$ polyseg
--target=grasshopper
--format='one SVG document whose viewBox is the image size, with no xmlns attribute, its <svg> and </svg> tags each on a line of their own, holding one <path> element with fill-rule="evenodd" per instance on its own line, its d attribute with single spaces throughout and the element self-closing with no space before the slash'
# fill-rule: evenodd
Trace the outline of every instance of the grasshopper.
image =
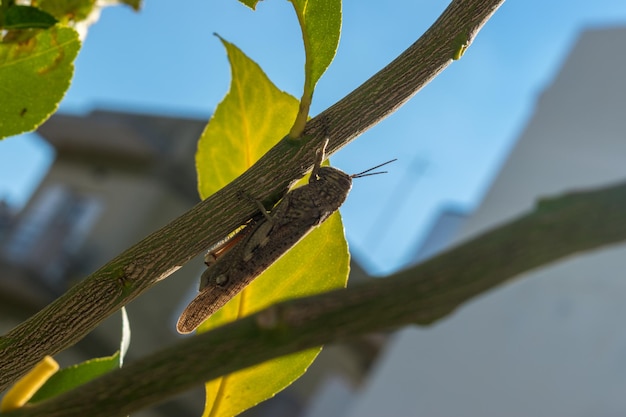
<svg viewBox="0 0 626 417">
<path fill-rule="evenodd" d="M 316 160 L 308 184 L 289 191 L 268 214 L 261 202 L 255 201 L 263 215 L 255 217 L 237 234 L 230 240 L 210 250 L 204 258 L 208 267 L 201 276 L 200 292 L 183 311 L 177 323 L 177 331 L 184 334 L 192 332 L 204 321 L 223 306 L 316 227 L 320 225 L 344 203 L 352 185 L 352 179 L 384 173 L 371 171 L 396 160 L 384 163 L 357 174 L 349 175 L 338 169 L 321 165 L 325 158 L 326 140 L 322 148 L 316 152 Z"/>
</svg>

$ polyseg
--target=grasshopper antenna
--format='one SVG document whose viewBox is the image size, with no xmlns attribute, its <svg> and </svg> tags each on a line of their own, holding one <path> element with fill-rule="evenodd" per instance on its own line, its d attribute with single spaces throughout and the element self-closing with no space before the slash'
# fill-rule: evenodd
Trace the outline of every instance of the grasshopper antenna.
<svg viewBox="0 0 626 417">
<path fill-rule="evenodd" d="M 397 160 L 397 158 L 396 158 L 373 167 L 359 173 L 351 175 L 350 177 L 353 178 L 360 178 L 362 177 L 375 175 L 387 173 L 387 171 L 374 172 L 370 172 L 372 171 L 383 166 L 391 163 Z"/>
</svg>

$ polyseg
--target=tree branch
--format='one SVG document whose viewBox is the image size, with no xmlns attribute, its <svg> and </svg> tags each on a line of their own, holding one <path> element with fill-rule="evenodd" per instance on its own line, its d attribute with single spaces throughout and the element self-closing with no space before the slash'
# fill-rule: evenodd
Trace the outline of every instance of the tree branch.
<svg viewBox="0 0 626 417">
<path fill-rule="evenodd" d="M 521 273 L 575 253 L 626 240 L 626 183 L 599 190 L 575 193 L 540 202 L 535 211 L 417 266 L 386 279 L 378 279 L 359 286 L 286 302 L 273 306 L 254 315 L 189 339 L 47 402 L 10 413 L 6 417 L 58 417 L 70 415 L 89 415 L 93 417 L 123 416 L 201 383 L 264 361 L 308 348 L 378 330 L 393 328 L 412 323 L 427 324 L 445 316 L 467 300 Z"/>
<path fill-rule="evenodd" d="M 166 277 L 192 258 L 242 224 L 254 214 L 255 208 L 237 198 L 238 192 L 244 191 L 262 201 L 276 200 L 282 196 L 291 182 L 301 177 L 312 167 L 315 153 L 326 136 L 331 136 L 327 152 L 332 153 L 394 111 L 447 66 L 458 51 L 459 35 L 470 42 L 478 31 L 504 0 L 454 0 L 436 22 L 420 39 L 389 65 L 339 102 L 309 122 L 305 130 L 306 140 L 294 140 L 284 139 L 251 168 L 230 184 L 163 228 L 152 234 L 111 261 L 31 318 L 0 338 L 0 392 L 25 373 L 47 354 L 52 355 L 77 342 L 104 319 L 160 280 Z"/>
</svg>

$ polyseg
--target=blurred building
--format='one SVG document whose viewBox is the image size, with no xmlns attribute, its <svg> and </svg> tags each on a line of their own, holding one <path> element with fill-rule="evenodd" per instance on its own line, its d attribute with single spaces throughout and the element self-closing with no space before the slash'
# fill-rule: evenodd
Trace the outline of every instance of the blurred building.
<svg viewBox="0 0 626 417">
<path fill-rule="evenodd" d="M 196 189 L 194 157 L 197 140 L 207 121 L 101 111 L 96 111 L 85 116 L 53 115 L 37 132 L 53 147 L 57 158 L 21 213 L 0 214 L 0 266 L 3 272 L 0 282 L 1 311 L 0 330 L 5 332 L 62 294 L 73 284 L 97 269 L 124 250 L 183 213 L 199 201 Z M 174 330 L 172 314 L 180 308 L 202 269 L 202 261 L 195 260 L 128 306 L 132 333 L 132 339 L 128 359 L 139 357 L 175 341 L 179 337 Z M 110 355 L 120 347 L 120 316 L 115 314 L 73 348 L 57 355 L 63 366 L 90 358 Z M 191 408 L 187 415 L 197 415 L 201 405 L 201 396 L 194 402 L 185 400 L 161 407 L 162 411 L 143 415 L 185 415 L 185 408 Z"/>
<path fill-rule="evenodd" d="M 525 274 L 517 280 L 481 296 L 430 328 L 408 328 L 396 334 L 386 348 L 364 388 L 359 392 L 344 396 L 337 411 L 314 416 L 376 417 L 381 415 L 400 416 L 508 416 L 618 416 L 626 412 L 626 336 L 621 321 L 626 314 L 626 279 L 626 245 L 621 244 L 567 258 Z M 535 111 L 479 208 L 463 224 L 458 235 L 450 243 L 463 241 L 531 210 L 538 199 L 580 189 L 589 189 L 626 181 L 626 28 L 584 31 L 553 82 L 539 97 Z"/>
<path fill-rule="evenodd" d="M 458 234 L 470 215 L 466 209 L 456 206 L 449 205 L 441 209 L 438 214 L 426 235 L 420 238 L 415 250 L 412 262 L 409 263 L 409 267 L 417 264 L 440 253 L 449 247 L 450 244 Z"/>
</svg>

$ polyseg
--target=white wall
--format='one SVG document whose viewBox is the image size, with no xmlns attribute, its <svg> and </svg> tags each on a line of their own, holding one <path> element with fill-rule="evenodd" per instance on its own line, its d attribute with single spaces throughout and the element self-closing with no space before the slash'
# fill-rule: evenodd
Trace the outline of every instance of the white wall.
<svg viewBox="0 0 626 417">
<path fill-rule="evenodd" d="M 626 410 L 626 330 L 621 321 L 626 314 L 626 245 L 621 245 L 567 259 L 530 273 L 469 303 L 447 319 L 428 329 L 408 328 L 398 333 L 378 364 L 370 379 L 346 415 L 350 417 L 389 416 L 535 416 L 622 416 Z M 460 239 L 474 235 L 529 210 L 538 198 L 576 189 L 598 186 L 626 179 L 626 32 L 625 28 L 586 32 L 581 38 L 555 81 L 540 98 L 536 111 L 479 209 L 465 223 Z"/>
</svg>

